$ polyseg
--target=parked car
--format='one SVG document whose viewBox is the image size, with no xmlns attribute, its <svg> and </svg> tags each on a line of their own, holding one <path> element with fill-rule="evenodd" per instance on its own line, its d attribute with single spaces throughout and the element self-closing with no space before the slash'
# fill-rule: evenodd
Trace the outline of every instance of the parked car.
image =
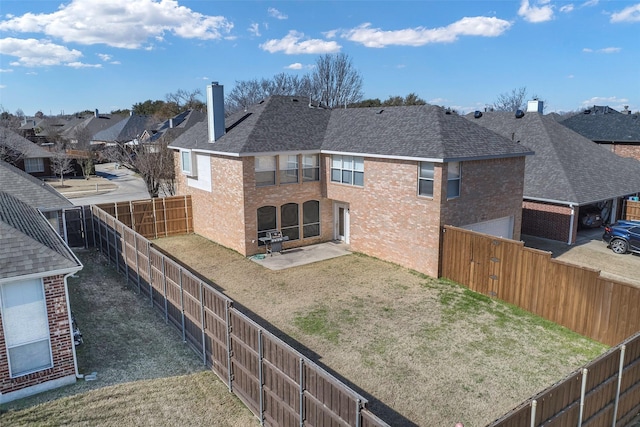
<svg viewBox="0 0 640 427">
<path fill-rule="evenodd" d="M 579 220 L 579 226 L 582 228 L 597 228 L 603 226 L 603 219 L 601 214 L 601 210 L 596 207 L 588 206 L 580 209 Z"/>
<path fill-rule="evenodd" d="M 614 253 L 620 254 L 624 254 L 628 252 L 640 253 L 640 221 L 621 220 L 612 225 L 605 226 L 605 231 L 603 235 L 603 239 L 608 245 Z"/>
</svg>

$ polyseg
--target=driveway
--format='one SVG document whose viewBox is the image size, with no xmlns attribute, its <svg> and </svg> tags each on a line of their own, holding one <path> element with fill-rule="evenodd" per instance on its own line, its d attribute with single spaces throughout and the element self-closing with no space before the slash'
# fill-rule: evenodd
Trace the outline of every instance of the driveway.
<svg viewBox="0 0 640 427">
<path fill-rule="evenodd" d="M 571 246 L 561 242 L 525 235 L 520 236 L 526 246 L 551 252 L 553 258 L 566 262 L 592 268 L 601 271 L 602 276 L 640 287 L 640 255 L 634 254 L 617 255 L 612 252 L 601 238 L 604 231 L 602 227 L 591 230 L 583 230 L 579 232 L 576 244 Z"/>
</svg>

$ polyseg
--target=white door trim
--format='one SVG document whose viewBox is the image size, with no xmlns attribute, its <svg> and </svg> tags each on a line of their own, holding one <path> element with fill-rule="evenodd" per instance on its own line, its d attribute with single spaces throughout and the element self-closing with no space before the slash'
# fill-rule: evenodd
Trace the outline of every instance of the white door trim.
<svg viewBox="0 0 640 427">
<path fill-rule="evenodd" d="M 350 236 L 350 221 L 349 204 L 341 202 L 334 202 L 334 240 L 342 241 L 347 244 L 349 244 Z"/>
</svg>

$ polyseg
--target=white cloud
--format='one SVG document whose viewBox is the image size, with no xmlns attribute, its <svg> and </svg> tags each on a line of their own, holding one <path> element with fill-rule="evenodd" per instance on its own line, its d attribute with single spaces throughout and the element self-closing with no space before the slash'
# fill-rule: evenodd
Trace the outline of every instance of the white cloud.
<svg viewBox="0 0 640 427">
<path fill-rule="evenodd" d="M 249 26 L 248 30 L 251 34 L 257 37 L 261 36 L 261 34 L 259 30 L 259 24 L 255 23 L 253 23 Z"/>
<path fill-rule="evenodd" d="M 151 38 L 163 38 L 166 31 L 182 38 L 193 38 L 205 40 L 220 39 L 233 28 L 233 24 L 223 17 L 203 15 L 183 6 L 179 6 L 177 0 L 135 0 L 72 0 L 69 4 L 63 5 L 55 12 L 48 14 L 39 14 L 29 13 L 0 22 L 0 30 L 20 32 L 41 33 L 70 42 L 88 45 L 95 44 L 104 44 L 115 47 L 134 49 L 140 48 Z"/>
<path fill-rule="evenodd" d="M 559 11 L 564 13 L 568 13 L 573 11 L 575 7 L 574 6 L 573 4 L 568 4 L 560 7 Z"/>
<path fill-rule="evenodd" d="M 73 62 L 65 64 L 65 65 L 69 67 L 78 69 L 81 68 L 102 68 L 102 64 L 88 64 L 75 61 L 77 62 Z"/>
<path fill-rule="evenodd" d="M 519 16 L 523 17 L 526 21 L 534 23 L 545 22 L 553 19 L 553 6 L 548 4 L 549 2 L 548 0 L 540 1 L 538 6 L 531 6 L 529 0 L 522 0 L 518 13 Z"/>
<path fill-rule="evenodd" d="M 303 65 L 300 63 L 293 63 L 289 65 L 284 68 L 294 70 L 299 70 L 303 68 Z"/>
<path fill-rule="evenodd" d="M 43 66 L 53 66 L 77 61 L 83 55 L 80 51 L 73 49 L 71 50 L 63 46 L 55 44 L 47 40 L 26 39 L 6 38 L 0 40 L 0 54 L 17 57 L 18 61 L 11 63 L 16 65 L 32 67 Z"/>
<path fill-rule="evenodd" d="M 628 105 L 630 99 L 624 98 L 619 98 L 615 96 L 607 97 L 598 97 L 596 96 L 581 102 L 581 107 L 589 107 L 595 105 L 606 105 L 610 106 L 614 108 L 622 108 L 623 105 Z"/>
<path fill-rule="evenodd" d="M 590 7 L 595 6 L 599 4 L 599 0 L 587 0 L 580 6 L 583 7 Z"/>
<path fill-rule="evenodd" d="M 291 30 L 283 39 L 272 39 L 260 45 L 260 48 L 271 53 L 282 52 L 286 54 L 317 54 L 334 53 L 340 51 L 341 47 L 336 41 L 328 41 L 317 39 L 306 39 L 303 33 Z"/>
<path fill-rule="evenodd" d="M 111 60 L 112 56 L 108 54 L 102 54 L 98 53 L 97 56 L 102 60 L 106 62 Z"/>
<path fill-rule="evenodd" d="M 8 86 L 5 85 L 0 85 L 0 89 L 4 89 Z"/>
<path fill-rule="evenodd" d="M 4 73 L 13 72 L 13 69 L 0 69 L 0 73 Z"/>
<path fill-rule="evenodd" d="M 288 19 L 288 16 L 284 14 L 275 8 L 272 8 L 272 7 L 268 9 L 268 12 L 269 16 L 273 17 L 280 20 L 284 20 Z"/>
<path fill-rule="evenodd" d="M 612 14 L 610 22 L 614 23 L 625 22 L 640 22 L 640 3 L 635 5 L 629 6 L 618 12 Z"/>
<path fill-rule="evenodd" d="M 456 41 L 459 36 L 472 36 L 495 37 L 500 35 L 510 28 L 511 23 L 507 21 L 493 17 L 465 17 L 445 27 L 431 29 L 423 27 L 409 28 L 400 30 L 386 31 L 379 28 L 372 28 L 370 23 L 363 24 L 353 29 L 342 31 L 341 36 L 351 41 L 360 43 L 367 47 L 380 48 L 391 45 L 414 46 L 421 46 L 431 43 L 446 43 Z"/>
<path fill-rule="evenodd" d="M 583 48 L 582 52 L 589 53 L 605 53 L 603 54 L 619 53 L 622 49 L 623 48 L 615 47 L 606 47 L 608 48 L 603 48 L 595 50 L 590 48 Z"/>
</svg>

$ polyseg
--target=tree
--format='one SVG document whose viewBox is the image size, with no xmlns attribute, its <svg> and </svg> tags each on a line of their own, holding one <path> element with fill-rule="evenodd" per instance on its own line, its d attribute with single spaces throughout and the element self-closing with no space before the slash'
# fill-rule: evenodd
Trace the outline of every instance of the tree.
<svg viewBox="0 0 640 427">
<path fill-rule="evenodd" d="M 236 81 L 234 87 L 226 97 L 226 104 L 225 109 L 227 114 L 242 110 L 270 96 L 275 95 L 310 96 L 312 92 L 310 75 L 300 77 L 283 73 L 276 75 L 271 79 Z"/>
<path fill-rule="evenodd" d="M 76 143 L 77 150 L 81 151 L 76 160 L 81 167 L 84 178 L 88 180 L 90 175 L 94 170 L 94 160 L 93 156 L 94 154 L 91 148 L 90 142 L 92 137 L 91 132 L 85 127 L 77 126 L 72 133 Z"/>
<path fill-rule="evenodd" d="M 352 108 L 377 107 L 400 106 L 423 105 L 428 104 L 424 100 L 414 93 L 409 93 L 406 97 L 398 96 L 389 96 L 389 98 L 382 102 L 378 98 L 365 100 L 355 103 L 348 105 Z"/>
<path fill-rule="evenodd" d="M 63 147 L 61 143 L 55 143 L 53 151 L 52 149 L 53 156 L 51 160 L 51 164 L 52 170 L 55 175 L 60 177 L 60 182 L 61 186 L 64 185 L 64 175 L 70 173 L 74 171 L 72 164 L 72 159 L 68 156 Z"/>
<path fill-rule="evenodd" d="M 355 69 L 349 56 L 343 53 L 337 54 L 326 54 L 319 57 L 316 62 L 311 78 L 314 95 L 314 99 L 320 101 L 322 105 L 331 108 L 343 106 L 357 102 L 362 99 L 362 78 L 359 72 Z"/>
<path fill-rule="evenodd" d="M 519 87 L 521 88 L 513 89 L 510 93 L 506 92 L 498 95 L 497 99 L 492 106 L 493 110 L 498 111 L 503 111 L 514 112 L 518 110 L 524 110 L 526 107 L 527 96 L 527 92 L 526 87 Z"/>
</svg>

